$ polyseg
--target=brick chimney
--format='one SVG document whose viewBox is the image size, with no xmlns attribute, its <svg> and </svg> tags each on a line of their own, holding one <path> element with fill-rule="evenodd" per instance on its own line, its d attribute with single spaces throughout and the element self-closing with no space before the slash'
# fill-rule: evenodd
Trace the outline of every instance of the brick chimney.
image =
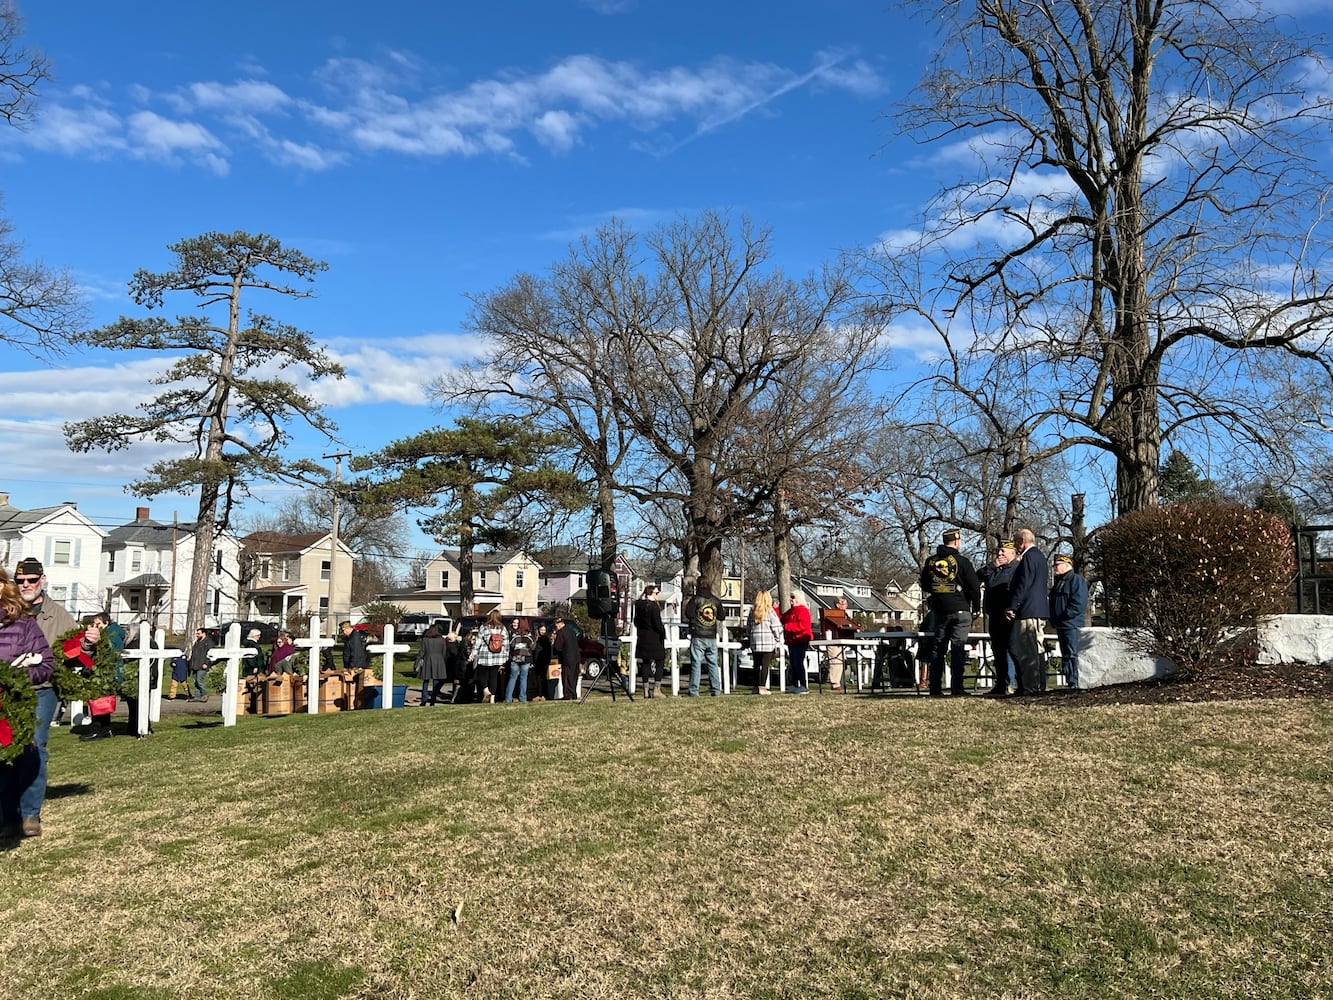
<svg viewBox="0 0 1333 1000">
<path fill-rule="evenodd" d="M 146 506 L 136 507 L 136 521 L 145 521 L 149 520 L 150 514 L 150 508 Z"/>
</svg>

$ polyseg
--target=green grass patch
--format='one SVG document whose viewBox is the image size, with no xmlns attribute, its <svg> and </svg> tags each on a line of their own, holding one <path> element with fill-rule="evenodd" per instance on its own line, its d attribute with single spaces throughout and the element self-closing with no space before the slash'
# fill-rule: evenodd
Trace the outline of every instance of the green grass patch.
<svg viewBox="0 0 1333 1000">
<path fill-rule="evenodd" d="M 65 730 L 53 733 L 44 836 L 0 852 L 0 876 L 8 885 L 0 931 L 0 999 L 40 996 L 292 1000 L 379 997 L 1054 997 L 1307 997 L 1320 995 L 1333 954 L 1325 924 L 1333 902 L 1325 832 L 1333 801 L 1327 756 L 1333 716 L 1322 703 L 1290 701 L 1055 709 L 967 699 L 733 698 L 511 707 L 478 706 L 241 721 L 234 729 L 169 715 L 151 739 L 79 743 Z"/>
</svg>

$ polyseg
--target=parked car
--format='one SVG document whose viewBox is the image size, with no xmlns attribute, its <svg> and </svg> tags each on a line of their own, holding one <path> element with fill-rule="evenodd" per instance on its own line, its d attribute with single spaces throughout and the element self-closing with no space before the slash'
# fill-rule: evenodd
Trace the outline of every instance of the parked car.
<svg viewBox="0 0 1333 1000">
<path fill-rule="evenodd" d="M 434 616 L 427 613 L 410 613 L 405 615 L 395 628 L 395 636 L 409 642 L 419 640 L 432 623 Z"/>
</svg>

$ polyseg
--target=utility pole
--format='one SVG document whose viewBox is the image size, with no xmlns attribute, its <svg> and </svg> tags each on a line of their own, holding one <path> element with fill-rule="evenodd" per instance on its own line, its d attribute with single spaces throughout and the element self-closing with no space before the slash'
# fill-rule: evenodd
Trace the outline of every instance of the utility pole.
<svg viewBox="0 0 1333 1000">
<path fill-rule="evenodd" d="M 330 570 L 328 592 L 328 602 L 327 635 L 333 636 L 336 631 L 336 622 L 334 600 L 336 576 L 336 560 L 339 530 L 339 490 L 342 459 L 350 457 L 350 452 L 340 452 L 321 456 L 326 460 L 331 458 L 335 460 L 335 472 L 332 495 L 332 523 L 330 535 Z"/>
</svg>

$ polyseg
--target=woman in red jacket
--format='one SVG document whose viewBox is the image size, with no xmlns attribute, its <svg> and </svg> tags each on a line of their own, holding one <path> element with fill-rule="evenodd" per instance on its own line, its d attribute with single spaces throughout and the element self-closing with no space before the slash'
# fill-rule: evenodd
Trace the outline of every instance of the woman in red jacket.
<svg viewBox="0 0 1333 1000">
<path fill-rule="evenodd" d="M 805 657 L 813 637 L 811 616 L 804 594 L 799 590 L 793 590 L 790 607 L 780 615 L 789 654 L 789 673 L 787 694 L 808 694 L 808 679 L 805 667 Z"/>
</svg>

